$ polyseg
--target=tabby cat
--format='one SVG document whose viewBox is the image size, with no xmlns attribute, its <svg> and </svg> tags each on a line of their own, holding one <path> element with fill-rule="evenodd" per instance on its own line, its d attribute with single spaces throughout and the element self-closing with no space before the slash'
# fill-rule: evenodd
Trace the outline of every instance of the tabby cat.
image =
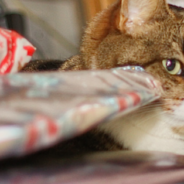
<svg viewBox="0 0 184 184">
<path fill-rule="evenodd" d="M 61 71 L 76 70 L 105 69 L 128 65 L 137 65 L 142 67 L 149 73 L 162 83 L 163 91 L 162 96 L 160 100 L 149 105 L 141 108 L 131 115 L 126 116 L 121 119 L 101 125 L 95 130 L 73 140 L 67 142 L 62 145 L 65 150 L 69 148 L 73 149 L 76 144 L 79 151 L 91 150 L 114 150 L 125 149 L 136 150 L 159 151 L 166 151 L 180 154 L 184 154 L 184 9 L 167 4 L 166 0 L 118 0 L 118 1 L 96 16 L 92 22 L 88 26 L 83 37 L 79 55 L 75 56 L 64 62 L 58 61 L 35 61 L 28 64 L 22 71 L 29 72 L 47 70 L 57 70 Z"/>
</svg>

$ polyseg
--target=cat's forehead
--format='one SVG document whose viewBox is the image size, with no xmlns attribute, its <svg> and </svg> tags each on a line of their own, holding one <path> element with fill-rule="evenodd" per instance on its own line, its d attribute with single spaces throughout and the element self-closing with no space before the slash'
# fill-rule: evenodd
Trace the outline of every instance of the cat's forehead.
<svg viewBox="0 0 184 184">
<path fill-rule="evenodd" d="M 166 53 L 171 56 L 170 57 L 173 55 L 173 58 L 180 59 L 184 64 L 184 22 L 183 20 L 181 21 L 176 21 L 168 23 L 167 21 L 167 23 L 159 33 L 156 34 L 158 34 L 157 43 L 159 44 L 163 44 L 163 46 L 165 46 L 168 52 Z M 170 46 L 170 48 L 167 47 Z M 160 41 L 159 39 L 160 37 Z"/>
<path fill-rule="evenodd" d="M 183 63 L 184 61 L 184 57 L 183 59 L 184 51 L 184 22 L 173 20 L 169 20 L 171 21 L 167 21 L 155 26 L 149 33 L 145 34 L 144 35 L 141 39 L 144 40 L 143 43 L 146 48 L 151 47 L 152 51 L 153 49 L 165 57 L 175 57 L 178 59 L 182 59 Z"/>
<path fill-rule="evenodd" d="M 119 54 L 117 55 L 121 55 L 118 64 L 122 64 L 122 58 L 124 58 L 124 60 L 136 62 L 138 60 L 142 63 L 146 63 L 150 61 L 161 61 L 164 59 L 175 59 L 180 61 L 184 63 L 184 24 L 180 22 L 171 19 L 170 21 L 163 21 L 162 23 L 156 24 L 154 25 L 153 29 L 150 29 L 150 31 L 146 33 L 146 32 L 141 35 L 137 37 L 131 37 L 128 35 L 124 37 L 122 33 L 122 37 L 117 39 L 117 42 L 119 42 L 118 49 L 117 49 Z"/>
</svg>

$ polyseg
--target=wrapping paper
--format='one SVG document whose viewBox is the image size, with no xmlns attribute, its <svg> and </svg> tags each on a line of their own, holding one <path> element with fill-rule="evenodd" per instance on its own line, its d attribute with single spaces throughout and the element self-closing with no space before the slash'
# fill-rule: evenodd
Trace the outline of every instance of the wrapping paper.
<svg viewBox="0 0 184 184">
<path fill-rule="evenodd" d="M 19 71 L 24 65 L 30 61 L 35 49 L 27 40 L 17 33 L 13 31 L 2 29 L 0 29 L 0 74 L 13 73 L 15 73 Z"/>
<path fill-rule="evenodd" d="M 130 112 L 143 105 L 145 105 L 159 98 L 160 86 L 150 75 L 144 72 L 126 71 L 119 69 L 114 69 L 105 71 L 90 71 L 68 72 L 53 73 L 31 74 L 13 74 L 0 77 L 0 158 L 23 155 L 31 152 L 45 148 L 57 143 L 74 137 L 85 132 L 101 123 L 106 122 L 116 117 Z"/>
</svg>

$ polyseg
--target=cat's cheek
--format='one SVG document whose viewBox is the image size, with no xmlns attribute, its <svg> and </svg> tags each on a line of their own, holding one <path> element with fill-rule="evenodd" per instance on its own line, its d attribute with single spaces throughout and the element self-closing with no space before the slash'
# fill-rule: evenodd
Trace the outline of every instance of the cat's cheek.
<svg viewBox="0 0 184 184">
<path fill-rule="evenodd" d="M 182 140 L 183 138 L 184 140 L 184 101 L 182 101 L 179 106 L 173 106 L 173 110 L 174 109 L 172 113 L 172 118 L 173 116 L 174 121 L 172 121 L 172 130 L 174 134 L 175 132 L 175 134 L 180 136 Z"/>
<path fill-rule="evenodd" d="M 115 141 L 126 148 L 136 151 L 165 151 L 180 154 L 184 154 L 184 136 L 179 134 L 174 131 L 174 127 L 180 127 L 175 123 L 176 119 L 175 118 L 163 110 L 159 104 L 151 104 L 154 106 L 147 106 L 146 109 L 144 107 L 131 114 L 112 122 L 109 122 L 100 126 L 99 129 L 104 132 L 111 136 Z M 182 124 L 179 125 L 182 126 Z"/>
<path fill-rule="evenodd" d="M 182 125 L 184 128 L 184 100 L 180 100 L 177 104 L 177 102 L 173 100 L 171 105 L 169 106 L 172 106 L 172 115 L 175 120 L 174 123 L 174 125 L 179 124 L 177 125 Z"/>
<path fill-rule="evenodd" d="M 169 74 L 162 66 L 162 64 L 158 62 L 155 63 L 147 67 L 146 70 L 149 73 L 157 80 L 161 83 L 163 90 L 163 92 L 162 97 L 167 98 L 173 99 L 180 98 L 180 99 L 184 98 L 184 79 L 183 77 Z"/>
<path fill-rule="evenodd" d="M 184 137 L 184 126 L 176 126 L 172 128 L 172 131 L 176 134 L 182 137 Z"/>
</svg>

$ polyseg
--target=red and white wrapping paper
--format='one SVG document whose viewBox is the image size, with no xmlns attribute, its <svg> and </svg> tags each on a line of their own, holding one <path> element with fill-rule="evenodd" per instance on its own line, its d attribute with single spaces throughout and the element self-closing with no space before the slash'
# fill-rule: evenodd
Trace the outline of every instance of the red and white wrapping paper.
<svg viewBox="0 0 184 184">
<path fill-rule="evenodd" d="M 19 71 L 24 65 L 30 61 L 32 56 L 35 51 L 35 49 L 32 45 L 32 44 L 27 41 L 27 40 L 17 33 L 13 31 L 2 29 L 0 29 L 0 74 L 15 73 Z"/>
<path fill-rule="evenodd" d="M 74 137 L 87 131 L 101 123 L 111 120 L 121 114 L 121 116 L 134 111 L 134 110 L 159 98 L 159 85 L 152 76 L 144 72 L 126 71 L 115 69 L 110 70 L 94 71 L 63 72 L 34 74 L 14 74 L 1 76 L 0 81 L 0 158 L 23 155 L 28 153 L 48 147 L 60 141 L 64 141 Z"/>
</svg>

